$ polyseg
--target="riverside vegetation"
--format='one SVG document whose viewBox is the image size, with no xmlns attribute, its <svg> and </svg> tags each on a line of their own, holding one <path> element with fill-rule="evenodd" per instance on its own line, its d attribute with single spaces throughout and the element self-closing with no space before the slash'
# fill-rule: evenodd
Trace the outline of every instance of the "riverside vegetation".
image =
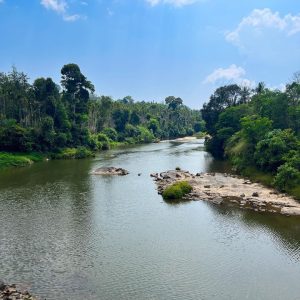
<svg viewBox="0 0 300 300">
<path fill-rule="evenodd" d="M 229 85 L 218 88 L 210 98 L 209 102 L 204 105 L 202 111 L 202 116 L 206 123 L 206 129 L 212 138 L 206 140 L 207 150 L 212 153 L 214 157 L 229 159 L 236 170 L 242 174 L 257 179 L 265 184 L 273 186 L 283 192 L 288 192 L 300 200 L 300 79 L 300 73 L 295 75 L 294 80 L 286 86 L 284 91 L 267 89 L 263 83 L 259 83 L 256 89 L 252 90 L 236 85 Z"/>
<path fill-rule="evenodd" d="M 107 96 L 98 96 L 94 94 L 95 89 L 93 84 L 82 74 L 78 64 L 66 64 L 61 70 L 61 87 L 50 78 L 38 78 L 31 84 L 26 74 L 19 72 L 14 68 L 8 73 L 0 73 L 0 167 L 15 166 L 23 166 L 42 159 L 46 156 L 50 158 L 62 159 L 71 158 L 81 158 L 91 156 L 98 150 L 106 150 L 117 145 L 147 143 L 162 139 L 175 138 L 193 134 L 204 129 L 204 125 L 200 111 L 190 109 L 184 105 L 181 98 L 170 96 L 165 99 L 165 103 L 147 102 L 135 102 L 130 96 L 117 100 Z"/>
</svg>

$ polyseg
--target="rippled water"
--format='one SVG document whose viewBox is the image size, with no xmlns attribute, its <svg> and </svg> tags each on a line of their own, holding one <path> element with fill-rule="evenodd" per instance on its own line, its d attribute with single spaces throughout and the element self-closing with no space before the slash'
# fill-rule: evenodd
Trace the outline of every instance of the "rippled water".
<svg viewBox="0 0 300 300">
<path fill-rule="evenodd" d="M 175 205 L 166 204 L 157 193 L 149 173 L 173 169 L 177 166 L 194 172 L 227 170 L 225 166 L 213 160 L 203 149 L 202 140 L 183 144 L 167 142 L 102 153 L 95 159 L 76 161 L 54 161 L 39 163 L 27 168 L 0 171 L 0 278 L 10 282 L 16 282 L 30 288 L 32 292 L 44 299 L 241 299 L 300 299 L 300 219 L 242 210 L 231 207 L 217 206 L 202 202 L 193 202 Z M 123 177 L 99 177 L 88 174 L 99 166 L 118 166 L 129 170 L 130 175 Z"/>
</svg>

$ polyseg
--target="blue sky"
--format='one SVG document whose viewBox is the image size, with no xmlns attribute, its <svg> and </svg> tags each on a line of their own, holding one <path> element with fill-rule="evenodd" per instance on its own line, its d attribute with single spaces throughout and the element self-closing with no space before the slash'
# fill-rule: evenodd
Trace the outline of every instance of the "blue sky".
<svg viewBox="0 0 300 300">
<path fill-rule="evenodd" d="M 119 98 L 130 95 L 136 100 L 161 101 L 168 95 L 180 96 L 188 106 L 200 108 L 215 88 L 221 85 L 236 82 L 240 84 L 254 85 L 263 80 L 269 87 L 280 88 L 292 78 L 293 73 L 300 70 L 300 1 L 292 0 L 155 0 L 22 0 L 0 0 L 0 71 L 8 72 L 14 64 L 18 70 L 26 72 L 32 80 L 38 77 L 52 77 L 58 84 L 60 79 L 60 69 L 64 64 L 72 62 L 79 64 L 83 73 L 95 84 L 97 93 Z"/>
</svg>

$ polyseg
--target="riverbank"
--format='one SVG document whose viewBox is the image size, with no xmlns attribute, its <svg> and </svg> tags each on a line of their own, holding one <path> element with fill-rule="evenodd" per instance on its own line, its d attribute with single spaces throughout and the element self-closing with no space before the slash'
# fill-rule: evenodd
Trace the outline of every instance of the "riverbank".
<svg viewBox="0 0 300 300">
<path fill-rule="evenodd" d="M 78 148 L 67 148 L 55 153 L 18 153 L 0 152 L 0 169 L 3 169 L 11 167 L 24 167 L 32 165 L 33 163 L 40 162 L 45 160 L 54 159 L 80 159 L 90 157 L 94 157 L 95 155 L 94 151 L 89 150 L 84 147 L 80 147 Z"/>
<path fill-rule="evenodd" d="M 161 195 L 166 188 L 166 187 L 179 181 L 187 181 L 193 188 L 192 192 L 185 196 L 183 200 L 202 200 L 212 202 L 217 204 L 228 203 L 234 203 L 242 208 L 251 209 L 256 211 L 278 213 L 285 215 L 300 215 L 300 203 L 290 196 L 280 193 L 273 189 L 264 186 L 258 183 L 254 183 L 249 180 L 233 175 L 217 173 L 201 173 L 193 174 L 187 171 L 174 170 L 156 174 L 151 174 L 155 181 L 157 186 L 158 191 Z"/>
<path fill-rule="evenodd" d="M 91 157 L 95 157 L 96 153 L 104 151 L 111 149 L 121 149 L 127 146 L 139 145 L 139 143 L 119 142 L 112 142 L 107 145 L 107 149 L 100 150 L 96 151 L 91 150 L 86 147 L 68 148 L 64 148 L 57 152 L 43 153 L 18 153 L 4 152 L 0 152 L 0 169 L 12 167 L 25 167 L 37 162 L 45 160 L 54 159 L 81 159 Z M 177 142 L 187 142 L 192 141 L 196 139 L 196 137 L 185 137 L 172 140 L 172 141 Z M 162 142 L 164 141 L 155 140 L 153 143 Z"/>
<path fill-rule="evenodd" d="M 23 167 L 28 166 L 36 162 L 42 161 L 45 157 L 41 154 L 37 153 L 16 153 L 0 152 L 0 169 L 2 169 L 10 167 Z"/>
</svg>

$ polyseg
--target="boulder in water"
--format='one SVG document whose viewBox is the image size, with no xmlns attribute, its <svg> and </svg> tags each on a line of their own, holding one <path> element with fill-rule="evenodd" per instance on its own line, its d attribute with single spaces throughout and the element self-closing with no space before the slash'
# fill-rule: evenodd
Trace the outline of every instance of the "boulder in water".
<svg viewBox="0 0 300 300">
<path fill-rule="evenodd" d="M 110 167 L 100 167 L 92 172 L 91 174 L 96 175 L 113 175 L 124 176 L 129 174 L 130 173 L 126 170 L 122 168 Z"/>
</svg>

